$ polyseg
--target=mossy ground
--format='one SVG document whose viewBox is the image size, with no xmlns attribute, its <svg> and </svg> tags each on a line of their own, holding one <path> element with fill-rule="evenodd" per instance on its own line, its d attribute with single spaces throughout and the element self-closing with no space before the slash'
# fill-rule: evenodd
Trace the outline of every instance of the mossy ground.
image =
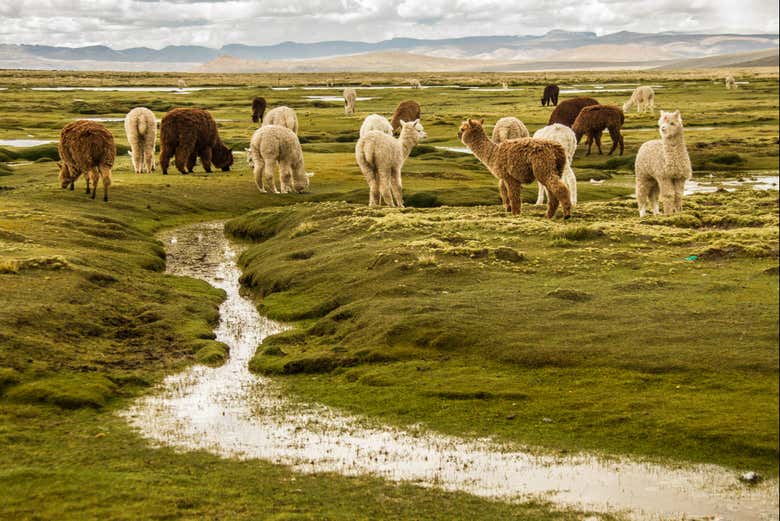
<svg viewBox="0 0 780 521">
<path fill-rule="evenodd" d="M 63 124 L 80 117 L 122 117 L 129 106 L 148 105 L 160 116 L 169 106 L 203 106 L 214 112 L 225 140 L 240 150 L 252 134 L 248 101 L 256 94 L 299 110 L 307 169 L 317 173 L 306 196 L 273 196 L 258 193 L 241 156 L 230 175 L 132 175 L 121 122 L 108 122 L 120 150 L 109 204 L 87 199 L 82 180 L 74 193 L 57 188 L 56 145 L 0 150 L 0 409 L 2 429 L 0 518 L 255 518 L 334 519 L 462 517 L 544 519 L 564 516 L 538 505 L 509 505 L 362 478 L 294 475 L 281 467 L 150 448 L 113 415 L 115 410 L 169 373 L 196 361 L 218 364 L 223 352 L 211 335 L 222 293 L 199 281 L 165 275 L 163 249 L 152 235 L 160 229 L 200 220 L 234 217 L 261 208 L 229 223 L 232 233 L 262 242 L 244 254 L 245 280 L 268 315 L 297 322 L 297 328 L 271 340 L 252 368 L 276 374 L 301 399 L 319 401 L 400 424 L 421 423 L 448 433 L 479 435 L 561 451 L 590 450 L 715 463 L 777 474 L 777 192 L 689 197 L 684 215 L 639 221 L 631 200 L 630 155 L 654 134 L 655 117 L 628 114 L 625 158 L 576 157 L 581 203 L 571 224 L 544 220 L 541 209 L 526 204 L 522 218 L 511 218 L 499 210 L 494 180 L 473 157 L 432 148 L 456 145 L 456 125 L 465 117 L 519 116 L 533 131 L 545 123 L 550 110 L 539 106 L 537 93 L 545 75 L 515 75 L 510 81 L 525 91 L 496 92 L 443 89 L 369 91 L 377 99 L 358 103 L 358 117 L 344 117 L 340 104 L 315 103 L 302 98 L 334 91 L 271 91 L 268 85 L 321 82 L 325 76 L 187 76 L 188 84 L 240 86 L 187 94 L 24 90 L 21 86 L 128 84 L 170 85 L 178 75 L 0 72 L 0 139 L 56 139 Z M 699 175 L 732 176 L 749 169 L 777 169 L 777 73 L 749 73 L 751 84 L 731 93 L 705 74 L 583 73 L 567 75 L 560 83 L 643 81 L 661 85 L 656 98 L 661 109 L 682 108 L 688 142 Z M 410 210 L 368 210 L 366 187 L 355 164 L 352 147 L 362 116 L 372 112 L 388 114 L 399 100 L 411 97 L 421 101 L 428 140 L 405 165 L 403 183 Z M 496 85 L 499 75 L 443 76 L 437 84 Z M 602 102 L 622 103 L 629 93 L 593 94 Z M 401 79 L 379 74 L 369 81 L 395 83 Z M 344 80 L 360 85 L 370 79 L 353 74 Z M 536 198 L 533 185 L 525 191 L 526 202 Z M 608 179 L 601 186 L 586 182 L 591 177 Z"/>
</svg>

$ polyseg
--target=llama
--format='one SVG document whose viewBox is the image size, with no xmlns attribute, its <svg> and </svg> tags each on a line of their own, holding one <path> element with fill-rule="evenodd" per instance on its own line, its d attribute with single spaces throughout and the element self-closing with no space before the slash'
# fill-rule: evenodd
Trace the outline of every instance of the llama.
<svg viewBox="0 0 780 521">
<path fill-rule="evenodd" d="M 725 85 L 727 90 L 732 90 L 737 89 L 737 84 L 734 78 L 731 74 L 728 74 L 725 79 Z"/>
<path fill-rule="evenodd" d="M 541 106 L 549 106 L 551 103 L 554 107 L 558 105 L 559 88 L 556 84 L 550 84 L 545 87 L 541 101 Z"/>
<path fill-rule="evenodd" d="M 310 174 L 305 171 L 303 155 L 299 139 L 293 131 L 286 127 L 278 125 L 264 125 L 255 131 L 251 139 L 249 153 L 252 159 L 253 171 L 256 185 L 261 192 L 282 193 L 303 193 L 308 187 Z M 274 175 L 277 165 L 279 170 L 280 190 L 278 190 L 274 181 Z"/>
<path fill-rule="evenodd" d="M 494 126 L 491 137 L 492 141 L 497 144 L 507 140 L 521 138 L 531 136 L 525 124 L 517 118 L 513 117 L 505 117 L 499 119 Z"/>
<path fill-rule="evenodd" d="M 154 151 L 157 131 L 155 114 L 146 107 L 137 107 L 128 112 L 125 118 L 124 123 L 126 135 L 131 149 L 131 160 L 133 167 L 135 173 L 150 173 L 155 169 L 154 158 Z"/>
<path fill-rule="evenodd" d="M 82 173 L 86 176 L 86 193 L 90 195 L 90 180 L 92 183 L 91 198 L 95 200 L 98 180 L 102 179 L 104 191 L 104 201 L 108 202 L 108 193 L 111 182 L 111 171 L 115 160 L 116 152 L 114 138 L 111 132 L 104 126 L 96 122 L 85 120 L 78 120 L 67 125 L 61 131 L 58 146 L 59 155 L 61 160 L 58 164 L 60 168 L 59 177 L 62 189 L 69 188 L 74 191 L 74 183 Z"/>
<path fill-rule="evenodd" d="M 160 164 L 163 175 L 167 175 L 170 160 L 173 156 L 176 168 L 181 174 L 191 173 L 199 155 L 203 167 L 206 172 L 210 173 L 212 163 L 223 171 L 228 171 L 233 163 L 233 157 L 232 150 L 225 146 L 219 136 L 216 122 L 212 116 L 205 110 L 197 108 L 175 108 L 168 112 L 161 121 L 160 134 Z"/>
<path fill-rule="evenodd" d="M 393 207 L 403 207 L 401 172 L 402 166 L 413 148 L 421 140 L 428 137 L 418 119 L 410 122 L 401 121 L 401 130 L 400 135 L 397 139 L 392 136 L 377 130 L 370 131 L 358 140 L 355 151 L 356 160 L 369 186 L 369 206 L 379 206 L 383 200 L 386 205 Z"/>
<path fill-rule="evenodd" d="M 656 216 L 659 212 L 659 198 L 663 205 L 664 214 L 670 214 L 681 211 L 685 182 L 692 177 L 692 167 L 684 139 L 682 118 L 679 110 L 672 112 L 662 111 L 658 122 L 661 139 L 652 140 L 644 143 L 640 148 L 635 160 L 636 194 L 640 217 L 644 217 L 649 209 Z"/>
<path fill-rule="evenodd" d="M 371 114 L 364 119 L 359 132 L 359 137 L 363 137 L 370 131 L 379 131 L 392 136 L 393 134 L 393 128 L 387 118 L 377 114 Z"/>
<path fill-rule="evenodd" d="M 624 140 L 620 131 L 624 122 L 624 115 L 622 111 L 619 107 L 610 105 L 594 105 L 583 108 L 571 128 L 575 133 L 578 144 L 583 135 L 587 135 L 587 155 L 590 155 L 593 142 L 596 142 L 599 154 L 602 154 L 601 143 L 601 137 L 604 130 L 607 129 L 611 137 L 613 144 L 608 154 L 611 155 L 619 145 L 620 149 L 619 155 L 623 156 L 624 148 Z"/>
<path fill-rule="evenodd" d="M 553 141 L 543 139 L 523 138 L 505 141 L 497 145 L 488 139 L 483 127 L 483 121 L 470 119 L 463 122 L 457 135 L 461 140 L 500 182 L 499 187 L 501 198 L 505 209 L 515 215 L 521 212 L 521 194 L 522 184 L 530 183 L 535 179 L 546 187 L 550 195 L 546 214 L 548 218 L 554 217 L 560 203 L 563 209 L 564 219 L 571 218 L 571 204 L 569 190 L 560 178 L 566 163 L 566 153 L 561 145 Z"/>
<path fill-rule="evenodd" d="M 571 198 L 571 203 L 573 207 L 577 205 L 577 181 L 571 166 L 577 146 L 575 133 L 567 126 L 560 124 L 555 124 L 538 129 L 534 134 L 532 138 L 539 139 L 545 139 L 557 142 L 565 149 L 567 161 L 563 171 L 562 179 L 569 190 Z M 550 199 L 545 187 L 539 183 L 538 190 L 537 205 L 544 205 L 545 194 Z"/>
<path fill-rule="evenodd" d="M 624 103 L 622 109 L 625 113 L 632 105 L 636 105 L 637 113 L 644 113 L 649 109 L 652 115 L 654 111 L 654 90 L 649 86 L 638 86 L 633 92 L 629 100 Z"/>
<path fill-rule="evenodd" d="M 408 82 L 410 85 L 412 89 L 421 89 L 422 87 L 421 83 L 418 79 L 414 78 L 416 79 L 409 79 Z"/>
<path fill-rule="evenodd" d="M 399 103 L 394 112 L 391 118 L 391 124 L 394 132 L 401 128 L 401 121 L 410 121 L 419 120 L 421 117 L 421 107 L 415 100 L 404 100 Z"/>
<path fill-rule="evenodd" d="M 298 134 L 298 119 L 295 110 L 286 106 L 280 106 L 271 110 L 266 114 L 262 124 L 263 126 L 270 125 L 278 125 L 283 126 L 291 130 L 296 134 Z"/>
<path fill-rule="evenodd" d="M 587 106 L 596 105 L 600 104 L 595 99 L 588 97 L 578 97 L 562 101 L 552 112 L 548 121 L 548 125 L 559 123 L 571 127 L 582 109 Z"/>
<path fill-rule="evenodd" d="M 355 107 L 357 96 L 356 92 L 354 88 L 344 88 L 343 94 L 345 105 L 344 104 L 345 115 L 354 115 L 355 111 Z"/>
<path fill-rule="evenodd" d="M 252 122 L 257 123 L 259 122 L 262 123 L 264 114 L 266 109 L 267 105 L 265 98 L 261 97 L 254 97 L 252 101 Z"/>
</svg>

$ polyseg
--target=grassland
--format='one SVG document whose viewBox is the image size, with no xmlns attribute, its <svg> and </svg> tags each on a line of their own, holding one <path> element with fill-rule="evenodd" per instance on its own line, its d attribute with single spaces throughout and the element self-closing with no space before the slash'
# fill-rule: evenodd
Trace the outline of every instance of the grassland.
<svg viewBox="0 0 780 521">
<path fill-rule="evenodd" d="M 150 106 L 159 116 L 173 106 L 201 106 L 213 111 L 226 141 L 241 150 L 253 132 L 248 102 L 254 94 L 267 96 L 270 105 L 287 104 L 299 111 L 307 170 L 315 171 L 310 194 L 301 197 L 263 195 L 256 190 L 241 157 L 230 175 L 132 175 L 121 121 L 105 123 L 116 135 L 120 153 L 109 205 L 57 188 L 54 144 L 25 149 L 0 148 L 0 440 L 0 518 L 235 518 L 326 519 L 577 518 L 579 514 L 554 512 L 544 505 L 507 505 L 462 495 L 331 475 L 301 476 L 262 462 L 228 462 L 203 453 L 183 454 L 149 447 L 113 413 L 169 373 L 219 350 L 211 335 L 221 294 L 203 283 L 164 275 L 164 253 L 153 235 L 161 229 L 199 220 L 231 217 L 230 232 L 257 243 L 244 254 L 245 281 L 266 314 L 295 323 L 296 329 L 272 339 L 253 360 L 252 369 L 276 375 L 299 399 L 319 401 L 400 425 L 419 423 L 443 432 L 495 438 L 551 451 L 591 450 L 679 461 L 711 462 L 776 476 L 778 452 L 777 193 L 744 192 L 689 197 L 684 215 L 638 221 L 630 195 L 632 157 L 641 142 L 654 137 L 652 117 L 628 114 L 624 158 L 576 157 L 581 203 L 571 224 L 543 220 L 540 209 L 528 205 L 516 219 L 499 212 L 494 181 L 473 157 L 433 148 L 457 145 L 456 126 L 463 118 L 517 115 L 533 130 L 545 124 L 549 110 L 538 106 L 538 85 L 551 77 L 519 74 L 509 78 L 519 91 L 499 92 L 453 88 L 416 91 L 430 139 L 416 150 L 403 171 L 408 210 L 368 210 L 366 187 L 354 162 L 353 145 L 362 115 L 390 112 L 409 90 L 364 90 L 356 118 L 344 117 L 340 104 L 304 99 L 305 95 L 334 95 L 335 90 L 270 90 L 267 86 L 318 83 L 324 76 L 188 76 L 188 84 L 239 86 L 181 94 L 156 92 L 29 91 L 23 85 L 170 85 L 178 75 L 12 73 L 0 72 L 0 139 L 56 139 L 63 124 L 80 117 L 120 118 L 133 105 Z M 778 76 L 764 71 L 744 75 L 751 83 L 730 93 L 705 73 L 577 73 L 560 82 L 648 82 L 656 84 L 661 109 L 681 108 L 696 176 L 734 177 L 753 170 L 777 170 Z M 426 83 L 490 85 L 498 76 L 439 75 Z M 391 75 L 346 78 L 357 85 L 399 81 Z M 628 93 L 598 93 L 600 102 L 622 102 Z"/>
</svg>

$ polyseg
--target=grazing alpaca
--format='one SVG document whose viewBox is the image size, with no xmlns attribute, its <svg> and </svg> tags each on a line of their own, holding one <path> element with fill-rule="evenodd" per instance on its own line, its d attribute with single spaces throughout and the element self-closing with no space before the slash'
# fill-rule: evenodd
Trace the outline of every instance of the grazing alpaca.
<svg viewBox="0 0 780 521">
<path fill-rule="evenodd" d="M 571 127 L 582 109 L 587 106 L 598 105 L 598 103 L 595 99 L 588 97 L 578 97 L 562 101 L 552 112 L 548 121 L 548 125 L 559 123 Z"/>
<path fill-rule="evenodd" d="M 684 140 L 682 119 L 679 110 L 674 112 L 662 111 L 658 122 L 661 139 L 652 140 L 645 143 L 640 147 L 635 162 L 636 184 L 636 193 L 640 217 L 644 217 L 649 209 L 655 214 L 659 214 L 659 196 L 665 215 L 681 211 L 685 181 L 692 177 L 692 167 Z"/>
<path fill-rule="evenodd" d="M 422 139 L 427 137 L 419 120 L 409 122 L 401 121 L 401 133 L 397 139 L 380 131 L 372 130 L 358 140 L 355 151 L 356 160 L 369 186 L 369 206 L 379 206 L 383 200 L 386 205 L 393 207 L 403 207 L 401 172 L 402 167 L 414 146 Z"/>
<path fill-rule="evenodd" d="M 633 92 L 629 100 L 623 104 L 623 112 L 627 111 L 632 105 L 635 105 L 638 113 L 643 113 L 648 109 L 652 114 L 654 111 L 654 90 L 648 86 L 638 86 Z"/>
<path fill-rule="evenodd" d="M 95 199 L 98 181 L 102 179 L 104 190 L 104 201 L 108 202 L 108 192 L 111 181 L 111 171 L 114 163 L 116 151 L 113 135 L 107 128 L 96 122 L 84 120 L 80 120 L 68 124 L 61 131 L 58 149 L 61 160 L 58 164 L 60 168 L 59 179 L 63 189 L 67 188 L 74 189 L 74 184 L 80 175 L 84 173 L 87 185 L 86 193 L 90 194 L 90 180 L 92 183 L 91 199 Z"/>
<path fill-rule="evenodd" d="M 725 79 L 725 85 L 727 90 L 730 90 L 737 89 L 737 85 L 735 80 L 733 76 L 730 74 L 728 74 Z"/>
<path fill-rule="evenodd" d="M 263 121 L 263 126 L 270 125 L 278 125 L 283 126 L 291 130 L 297 134 L 298 132 L 298 120 L 296 112 L 292 108 L 285 106 L 280 106 L 269 111 L 266 115 Z"/>
<path fill-rule="evenodd" d="M 249 153 L 251 157 L 256 185 L 261 192 L 267 192 L 278 193 L 274 179 L 274 175 L 277 165 L 279 169 L 280 191 L 285 194 L 294 191 L 302 194 L 308 187 L 310 174 L 305 172 L 303 155 L 300 143 L 296 134 L 286 127 L 275 125 L 265 125 L 255 131 L 251 139 Z"/>
<path fill-rule="evenodd" d="M 421 82 L 417 79 L 409 79 L 408 82 L 411 86 L 411 88 L 415 89 L 419 89 L 422 88 Z"/>
<path fill-rule="evenodd" d="M 509 88 L 508 83 L 506 82 L 501 82 L 501 86 L 502 90 L 508 90 Z"/>
<path fill-rule="evenodd" d="M 551 104 L 555 106 L 558 104 L 559 88 L 556 84 L 550 84 L 545 87 L 541 101 L 541 106 L 548 106 Z"/>
<path fill-rule="evenodd" d="M 379 131 L 392 136 L 393 134 L 393 129 L 387 118 L 377 114 L 371 114 L 364 119 L 359 132 L 359 137 L 363 137 L 370 131 Z"/>
<path fill-rule="evenodd" d="M 571 214 L 571 204 L 569 190 L 561 179 L 566 160 L 566 154 L 562 146 L 555 142 L 543 139 L 523 138 L 511 140 L 496 144 L 489 140 L 483 129 L 483 122 L 471 119 L 463 122 L 457 135 L 461 140 L 501 183 L 499 183 L 500 193 L 505 209 L 516 215 L 521 212 L 521 194 L 522 184 L 530 183 L 535 179 L 546 187 L 550 196 L 546 213 L 548 218 L 553 218 L 559 205 L 563 207 L 564 218 L 568 219 Z"/>
<path fill-rule="evenodd" d="M 536 139 L 545 139 L 557 142 L 561 145 L 566 153 L 567 160 L 563 170 L 562 179 L 569 190 L 571 199 L 572 206 L 576 206 L 577 202 L 577 181 L 571 166 L 577 146 L 577 142 L 575 134 L 570 128 L 560 124 L 549 125 L 536 131 L 533 136 Z M 538 190 L 537 205 L 544 204 L 545 195 L 550 199 L 545 187 L 539 183 Z"/>
<path fill-rule="evenodd" d="M 578 144 L 583 135 L 588 135 L 587 141 L 588 149 L 586 155 L 590 155 L 593 142 L 595 141 L 598 148 L 599 154 L 602 154 L 601 143 L 601 136 L 604 130 L 607 129 L 612 139 L 613 145 L 608 154 L 611 155 L 619 145 L 620 149 L 619 155 L 623 155 L 624 149 L 624 142 L 623 137 L 620 131 L 624 122 L 624 115 L 622 111 L 619 107 L 610 105 L 596 105 L 583 108 L 571 128 L 575 133 Z"/>
<path fill-rule="evenodd" d="M 357 95 L 354 88 L 344 88 L 343 94 L 345 105 L 345 115 L 354 115 L 355 111 L 355 107 Z"/>
<path fill-rule="evenodd" d="M 228 171 L 233 163 L 233 153 L 221 141 L 214 118 L 205 110 L 197 108 L 175 108 L 168 112 L 161 121 L 160 134 L 160 164 L 162 172 L 166 176 L 170 160 L 173 156 L 178 171 L 183 174 L 192 172 L 196 162 L 196 157 L 200 157 L 202 165 L 205 171 L 210 173 L 212 163 L 223 171 Z"/>
<path fill-rule="evenodd" d="M 261 97 L 254 97 L 252 103 L 252 121 L 255 123 L 262 122 L 263 118 L 267 105 L 265 98 Z"/>
<path fill-rule="evenodd" d="M 177 82 L 177 86 L 179 89 L 183 89 L 187 87 L 187 84 L 185 80 L 183 79 L 179 79 Z"/>
<path fill-rule="evenodd" d="M 135 173 L 149 173 L 153 171 L 155 167 L 154 160 L 154 151 L 157 131 L 155 114 L 146 107 L 137 107 L 128 112 L 125 118 L 124 124 L 127 138 L 131 148 L 131 159 L 133 167 Z"/>
<path fill-rule="evenodd" d="M 525 137 L 529 137 L 530 133 L 524 123 L 517 118 L 513 117 L 505 117 L 499 119 L 496 123 L 492 131 L 491 140 L 497 144 L 510 139 L 515 139 Z"/>
<path fill-rule="evenodd" d="M 421 107 L 415 100 L 406 100 L 400 102 L 396 108 L 391 118 L 391 124 L 394 132 L 401 128 L 401 121 L 413 121 L 421 118 Z"/>
</svg>

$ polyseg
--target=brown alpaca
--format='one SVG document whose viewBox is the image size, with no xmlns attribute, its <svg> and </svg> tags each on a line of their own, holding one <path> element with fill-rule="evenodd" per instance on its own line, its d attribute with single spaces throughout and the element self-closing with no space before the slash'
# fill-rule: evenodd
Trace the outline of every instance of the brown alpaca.
<svg viewBox="0 0 780 521">
<path fill-rule="evenodd" d="M 559 88 L 556 84 L 550 84 L 545 87 L 541 101 L 542 106 L 547 106 L 551 104 L 555 106 L 558 104 Z"/>
<path fill-rule="evenodd" d="M 58 164 L 60 168 L 59 178 L 63 189 L 68 187 L 73 191 L 75 182 L 81 174 L 85 175 L 87 185 L 86 193 L 90 194 L 90 181 L 92 181 L 91 198 L 95 199 L 98 181 L 102 179 L 104 190 L 104 201 L 108 202 L 108 190 L 111 183 L 111 171 L 114 163 L 116 152 L 113 135 L 107 128 L 96 122 L 84 120 L 80 120 L 68 124 L 61 131 L 58 149 L 61 160 Z"/>
<path fill-rule="evenodd" d="M 601 136 L 604 130 L 607 129 L 612 139 L 613 145 L 608 154 L 611 155 L 619 144 L 620 150 L 620 155 L 623 155 L 624 149 L 624 142 L 623 137 L 620 131 L 624 121 L 624 113 L 619 107 L 611 105 L 596 105 L 583 108 L 572 126 L 578 144 L 583 135 L 588 135 L 587 144 L 588 146 L 587 155 L 590 155 L 594 139 L 598 148 L 599 154 L 602 154 L 601 143 Z"/>
<path fill-rule="evenodd" d="M 419 120 L 421 116 L 421 107 L 415 100 L 406 100 L 399 103 L 394 112 L 391 119 L 391 124 L 394 132 L 401 128 L 401 121 L 412 121 Z"/>
<path fill-rule="evenodd" d="M 252 121 L 255 123 L 262 122 L 263 118 L 267 105 L 265 98 L 261 97 L 254 97 L 252 104 Z"/>
<path fill-rule="evenodd" d="M 167 170 L 171 157 L 175 157 L 175 166 L 181 174 L 192 173 L 198 155 L 205 170 L 210 173 L 212 163 L 224 171 L 228 171 L 233 162 L 232 151 L 223 144 L 218 134 L 216 122 L 206 110 L 195 108 L 176 108 L 168 112 L 161 121 L 160 134 L 160 164 L 163 174 L 167 176 Z"/>
<path fill-rule="evenodd" d="M 559 123 L 571 128 L 574 122 L 582 109 L 587 106 L 599 104 L 595 99 L 587 97 L 578 97 L 569 99 L 563 101 L 554 109 L 549 118 L 548 125 Z"/>
<path fill-rule="evenodd" d="M 552 196 L 548 199 L 547 218 L 553 218 L 560 203 L 566 220 L 571 217 L 571 202 L 569 190 L 562 180 L 563 170 L 567 162 L 566 152 L 559 143 L 544 139 L 522 138 L 505 141 L 499 144 L 493 143 L 484 132 L 483 122 L 470 119 L 460 126 L 458 136 L 462 141 L 499 181 L 499 189 L 504 208 L 515 215 L 521 212 L 521 189 L 523 184 L 527 184 L 535 180 L 545 187 Z"/>
</svg>

